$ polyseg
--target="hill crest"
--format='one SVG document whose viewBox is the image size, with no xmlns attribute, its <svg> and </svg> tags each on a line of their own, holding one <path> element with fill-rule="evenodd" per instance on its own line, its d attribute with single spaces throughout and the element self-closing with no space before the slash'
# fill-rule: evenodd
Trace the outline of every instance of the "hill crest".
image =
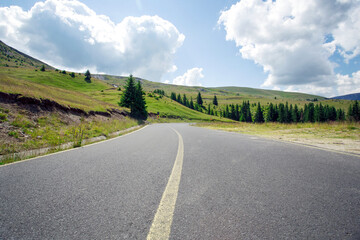
<svg viewBox="0 0 360 240">
<path fill-rule="evenodd" d="M 32 68 L 39 68 L 43 65 L 48 69 L 55 69 L 55 68 L 47 64 L 20 51 L 16 49 L 9 46 L 0 40 L 0 57 L 1 65 L 5 67 L 18 67 L 27 68 L 25 67 Z"/>
<path fill-rule="evenodd" d="M 350 94 L 338 96 L 331 98 L 332 99 L 350 100 L 360 100 L 360 93 L 352 93 L 354 94 Z"/>
</svg>

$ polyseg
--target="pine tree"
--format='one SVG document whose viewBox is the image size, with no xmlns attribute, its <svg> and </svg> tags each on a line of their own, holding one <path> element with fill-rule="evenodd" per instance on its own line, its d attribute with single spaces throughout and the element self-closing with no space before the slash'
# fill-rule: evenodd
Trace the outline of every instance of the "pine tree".
<svg viewBox="0 0 360 240">
<path fill-rule="evenodd" d="M 267 111 L 266 120 L 268 122 L 273 122 L 274 120 L 274 107 L 272 103 L 270 103 L 270 104 Z"/>
<path fill-rule="evenodd" d="M 285 114 L 284 112 L 285 123 L 289 123 L 290 122 L 290 118 L 289 109 L 288 102 L 286 102 L 285 107 Z"/>
<path fill-rule="evenodd" d="M 299 122 L 300 119 L 299 114 L 298 108 L 297 104 L 295 104 L 292 114 L 292 122 L 296 122 L 295 123 Z"/>
<path fill-rule="evenodd" d="M 307 106 L 305 103 L 304 112 L 304 122 L 315 122 L 315 108 L 313 103 L 309 103 Z"/>
<path fill-rule="evenodd" d="M 218 106 L 218 103 L 216 95 L 214 95 L 213 104 L 216 106 Z"/>
<path fill-rule="evenodd" d="M 226 104 L 225 113 L 224 117 L 229 118 L 230 118 L 229 106 L 227 105 Z"/>
<path fill-rule="evenodd" d="M 123 93 L 121 97 L 119 105 L 123 107 L 131 108 L 131 106 L 135 101 L 136 95 L 135 91 L 136 92 L 134 81 L 134 79 L 132 75 L 130 75 L 128 79 Z"/>
<path fill-rule="evenodd" d="M 360 110 L 359 106 L 358 101 L 354 101 L 356 102 L 354 103 L 352 111 L 354 120 L 356 121 L 360 121 Z"/>
<path fill-rule="evenodd" d="M 176 93 L 175 92 L 171 92 L 171 97 L 170 98 L 175 101 L 177 100 L 176 97 Z"/>
<path fill-rule="evenodd" d="M 187 98 L 185 93 L 184 95 L 183 93 L 183 101 L 182 99 L 183 105 L 186 105 L 184 106 L 189 107 L 189 103 Z"/>
<path fill-rule="evenodd" d="M 338 120 L 337 119 L 337 112 L 335 107 L 334 106 L 330 107 L 329 105 L 328 116 L 327 120 L 334 121 Z"/>
<path fill-rule="evenodd" d="M 189 102 L 189 107 L 192 109 L 194 109 L 194 105 L 192 97 L 191 96 L 190 104 Z"/>
<path fill-rule="evenodd" d="M 203 102 L 200 91 L 197 96 L 197 104 L 201 106 L 202 106 Z"/>
<path fill-rule="evenodd" d="M 146 119 L 148 114 L 146 108 L 146 103 L 143 90 L 142 89 L 141 83 L 139 80 L 135 88 L 135 101 L 131 106 L 131 115 L 136 118 L 145 120 Z"/>
<path fill-rule="evenodd" d="M 280 103 L 278 109 L 278 116 L 277 121 L 281 123 L 285 123 L 286 121 L 285 105 L 282 103 Z"/>
<path fill-rule="evenodd" d="M 235 111 L 235 120 L 238 121 L 239 121 L 240 117 L 239 106 L 240 105 L 236 104 Z"/>
<path fill-rule="evenodd" d="M 257 109 L 255 113 L 254 120 L 255 123 L 263 123 L 264 121 L 263 112 L 259 102 L 257 105 Z"/>
<path fill-rule="evenodd" d="M 292 123 L 293 121 L 293 117 L 292 119 L 293 114 L 293 110 L 294 112 L 293 107 L 291 103 L 290 105 L 287 118 L 288 119 L 288 123 Z"/>
<path fill-rule="evenodd" d="M 341 109 L 337 109 L 337 119 L 335 120 L 340 121 L 344 121 L 345 119 L 345 112 Z"/>
<path fill-rule="evenodd" d="M 250 108 L 250 106 L 249 104 L 246 110 L 246 122 L 252 122 L 252 116 Z"/>
<path fill-rule="evenodd" d="M 325 112 L 325 110 L 321 103 L 319 105 L 319 111 L 318 109 L 319 113 L 318 112 L 319 116 L 319 122 L 324 122 L 329 118 L 325 116 L 329 114 L 325 114 L 330 112 L 328 111 Z M 328 106 L 325 107 L 328 109 Z"/>
<path fill-rule="evenodd" d="M 88 69 L 85 73 L 85 81 L 87 82 L 91 82 L 91 75 L 89 70 Z"/>
<path fill-rule="evenodd" d="M 180 93 L 179 93 L 176 100 L 178 103 L 182 104 L 182 101 Z"/>
</svg>

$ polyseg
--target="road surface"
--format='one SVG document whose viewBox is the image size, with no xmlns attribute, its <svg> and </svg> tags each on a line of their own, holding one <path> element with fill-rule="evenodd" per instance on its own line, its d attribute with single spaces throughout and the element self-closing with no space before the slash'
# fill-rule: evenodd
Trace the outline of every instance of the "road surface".
<svg viewBox="0 0 360 240">
<path fill-rule="evenodd" d="M 353 156 L 244 135 L 193 127 L 186 124 L 156 124 L 118 138 L 68 151 L 0 167 L 0 239 L 280 239 L 360 239 L 360 157 Z"/>
</svg>

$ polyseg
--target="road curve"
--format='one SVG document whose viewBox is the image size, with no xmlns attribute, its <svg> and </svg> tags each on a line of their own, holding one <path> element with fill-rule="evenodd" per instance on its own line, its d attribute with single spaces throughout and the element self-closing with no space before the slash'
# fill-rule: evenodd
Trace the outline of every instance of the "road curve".
<svg viewBox="0 0 360 240">
<path fill-rule="evenodd" d="M 360 239 L 360 158 L 358 157 L 244 135 L 192 127 L 187 124 L 155 124 L 131 134 L 108 141 L 11 165 L 0 167 L 0 239 L 146 239 L 166 188 L 179 152 L 180 136 L 183 141 L 183 161 L 172 218 L 171 230 L 167 238 L 174 239 Z"/>
</svg>

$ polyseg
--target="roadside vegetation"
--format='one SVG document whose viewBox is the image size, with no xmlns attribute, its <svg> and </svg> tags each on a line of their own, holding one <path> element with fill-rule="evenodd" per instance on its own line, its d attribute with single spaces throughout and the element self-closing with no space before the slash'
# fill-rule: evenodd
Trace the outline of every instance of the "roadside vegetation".
<svg viewBox="0 0 360 240">
<path fill-rule="evenodd" d="M 9 130 L 1 132 L 0 147 L 0 155 L 6 156 L 0 159 L 0 165 L 14 161 L 19 160 L 18 157 L 13 156 L 12 154 L 35 149 L 48 148 L 52 151 L 56 151 L 61 150 L 63 144 L 70 144 L 67 148 L 82 146 L 84 140 L 96 137 L 103 136 L 109 138 L 111 133 L 123 130 L 138 125 L 138 120 L 128 118 L 118 119 L 103 119 L 98 117 L 88 118 L 82 118 L 80 117 L 76 119 L 60 113 L 45 113 L 35 116 L 24 112 L 15 114 L 10 111 L 5 123 Z"/>
</svg>

